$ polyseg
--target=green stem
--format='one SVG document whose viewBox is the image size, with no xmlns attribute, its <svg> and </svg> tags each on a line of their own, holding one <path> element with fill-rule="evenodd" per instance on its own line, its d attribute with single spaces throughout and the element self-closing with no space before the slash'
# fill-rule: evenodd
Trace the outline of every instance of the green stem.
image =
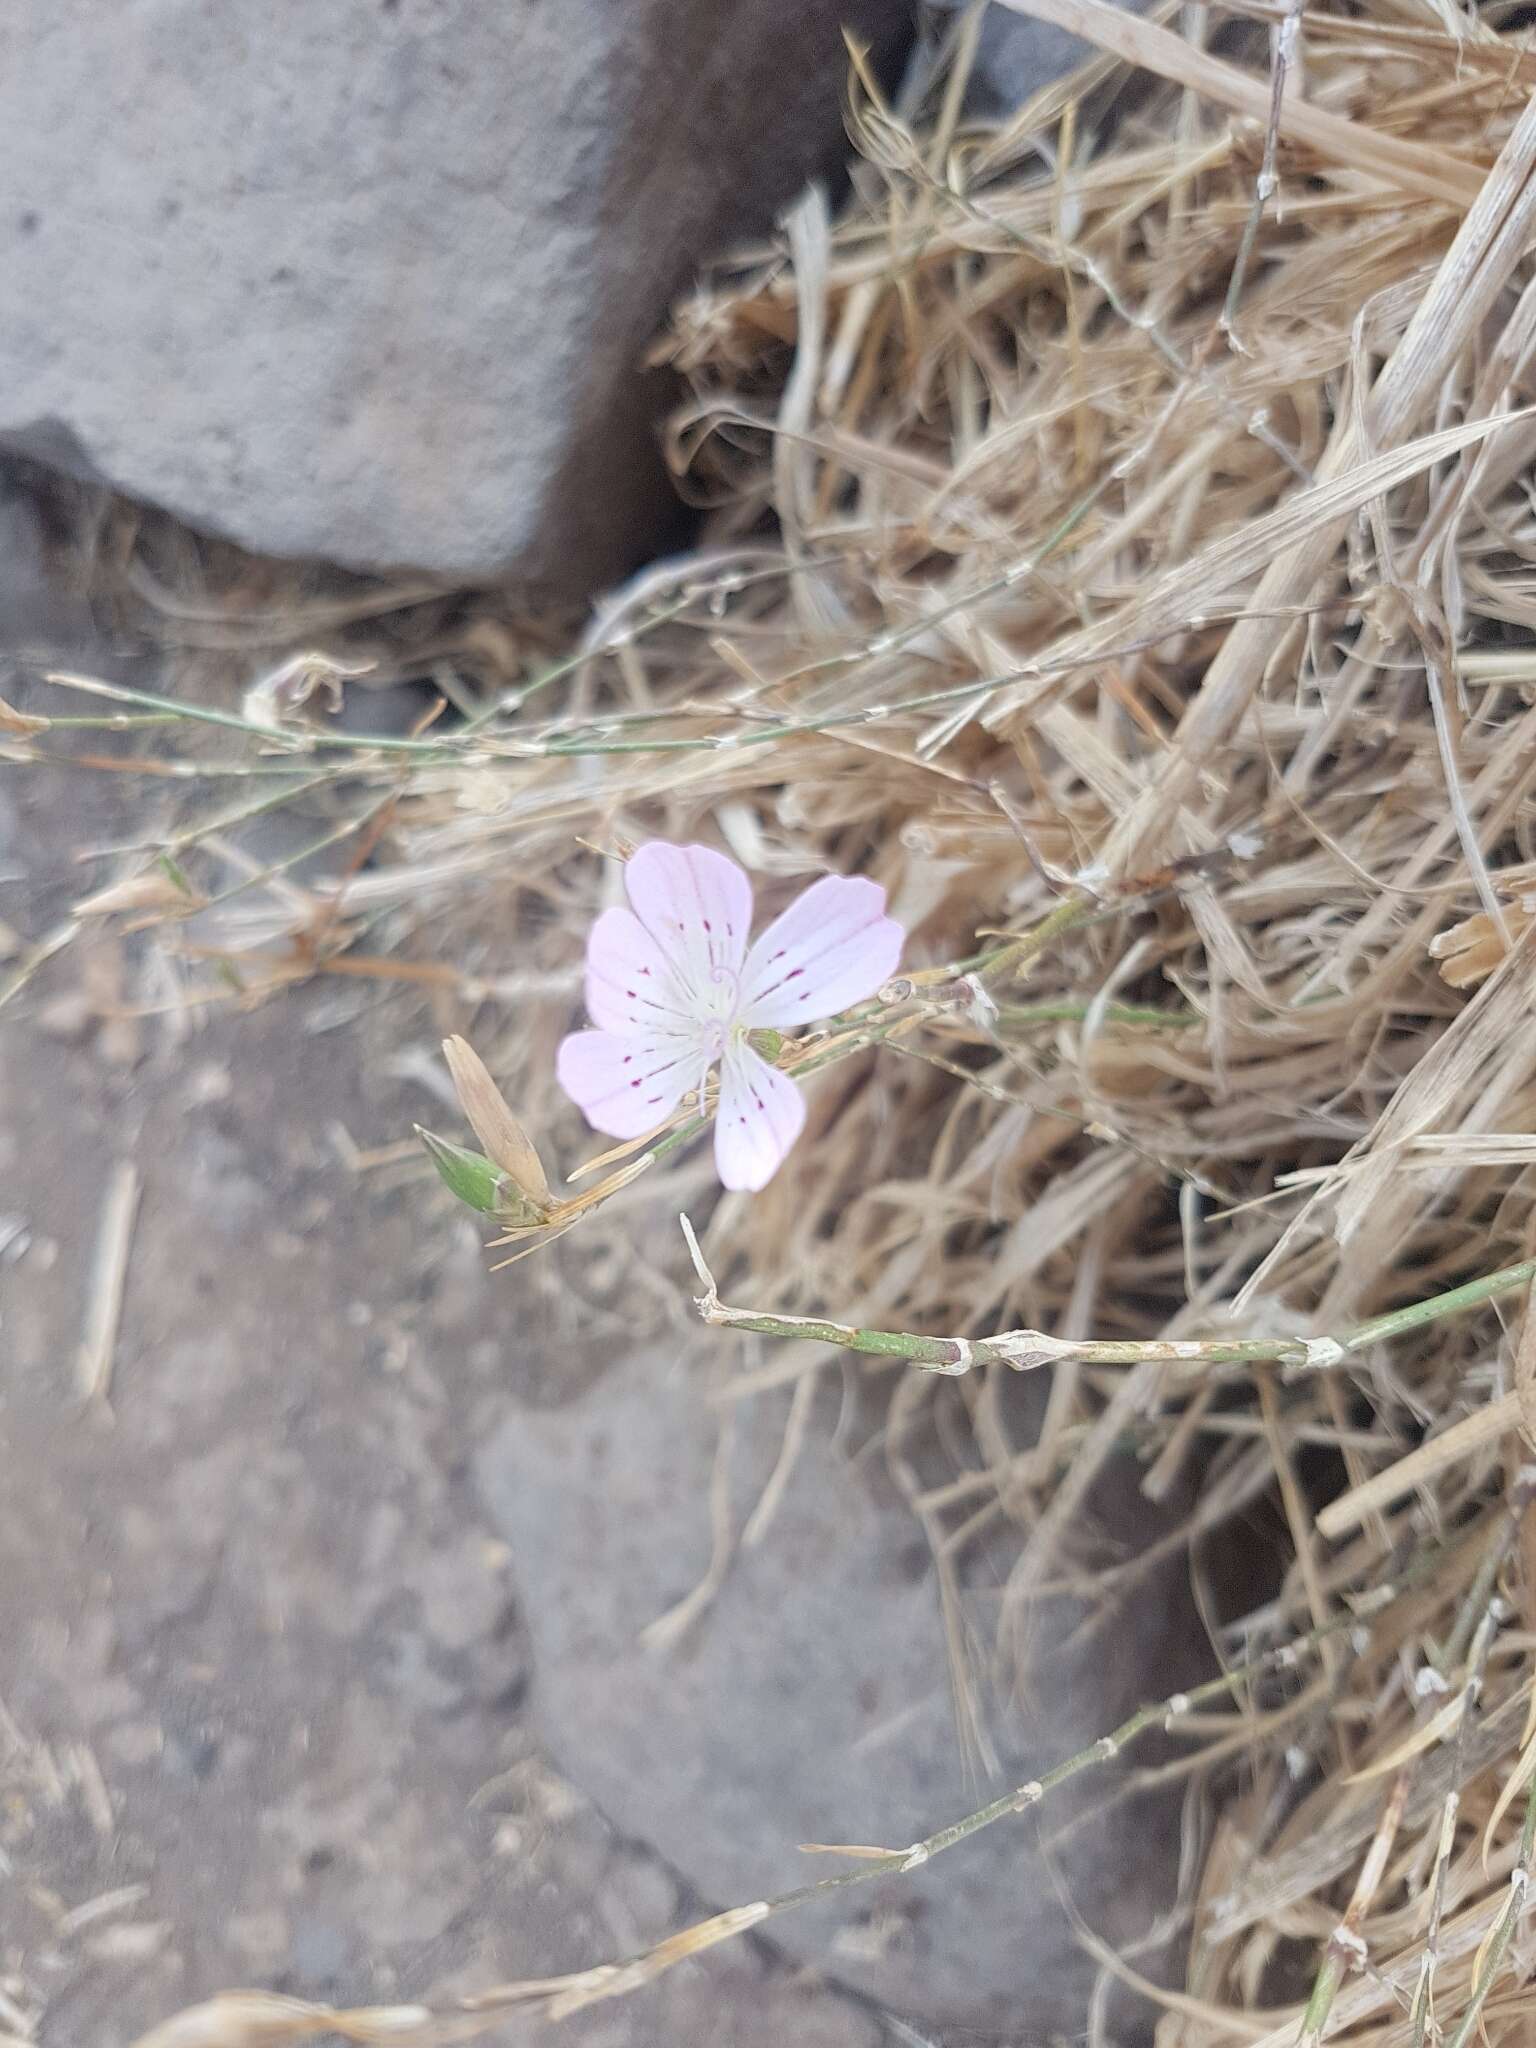
<svg viewBox="0 0 1536 2048">
<path fill-rule="evenodd" d="M 1345 1957 L 1340 1949 L 1330 1945 L 1315 1981 L 1302 2020 L 1298 2038 L 1298 2048 L 1313 2048 L 1320 2042 L 1335 1998 L 1343 1980 L 1345 1968 Z"/>
<path fill-rule="evenodd" d="M 303 862 L 319 855 L 363 829 L 394 801 L 392 795 L 384 795 L 370 804 L 357 815 L 346 818 L 319 837 L 290 853 L 259 868 L 197 905 L 199 912 L 223 906 L 243 894 L 281 876 Z"/>
<path fill-rule="evenodd" d="M 834 566 L 839 558 L 830 555 L 815 563 L 777 562 L 752 570 L 734 570 L 722 563 L 719 577 L 686 584 L 672 601 L 654 606 L 632 626 L 622 627 L 610 640 L 578 648 L 554 661 L 526 682 L 498 693 L 491 704 L 464 723 L 456 737 L 480 732 L 497 717 L 515 714 L 532 698 L 587 663 L 599 660 L 646 637 L 682 616 L 689 608 L 718 596 L 731 596 L 759 584 L 785 578 L 799 566 Z"/>
<path fill-rule="evenodd" d="M 1029 932 L 997 949 L 982 972 L 982 979 L 989 985 L 1021 973 L 1058 938 L 1075 927 L 1088 921 L 1099 912 L 1100 904 L 1085 893 L 1064 898 Z"/>
<path fill-rule="evenodd" d="M 292 755 L 304 756 L 322 747 L 367 753 L 383 751 L 451 760 L 455 750 L 443 742 L 374 735 L 365 736 L 301 728 L 288 731 L 267 727 L 232 713 L 93 678 L 52 670 L 43 679 L 55 686 L 134 705 L 180 718 L 231 730 Z"/>
<path fill-rule="evenodd" d="M 1359 1614 L 1348 1610 L 1304 1634 L 1188 1690 L 1138 1709 L 1113 1730 L 1043 1773 L 907 1847 L 867 1857 L 854 1868 L 757 1902 L 742 1925 L 756 1925 L 836 1892 L 914 1871 L 1003 1819 L 1032 1810 L 1069 1781 L 1096 1766 L 1114 1760 L 1146 1732 L 1158 1727 L 1170 1732 L 1193 1710 L 1228 1696 L 1262 1676 L 1294 1668 L 1300 1657 L 1327 1639 L 1359 1626 Z M 691 1952 L 684 1936 L 676 1936 L 638 1959 L 637 1983 L 651 1980 L 644 1966 L 656 1957 L 659 1969 Z M 1403 1588 L 1389 1584 L 1377 1589 L 1373 1612 L 1389 1604 Z M 1417 1569 L 1409 1577 L 1416 1580 L 1422 1573 Z M 619 1966 L 627 1976 L 631 1966 Z"/>
<path fill-rule="evenodd" d="M 1183 1030 L 1201 1021 L 1193 1012 L 1169 1010 L 1150 1005 L 1125 1004 L 1112 1002 L 1100 1005 L 1086 1000 L 1037 1003 L 1032 1005 L 999 1005 L 999 1018 L 1022 1027 L 1038 1023 L 1086 1021 L 1091 1014 L 1100 1017 L 1107 1023 Z"/>
<path fill-rule="evenodd" d="M 1046 1772 L 903 1849 L 856 1853 L 862 1858 L 854 1868 L 717 1914 L 687 1927 L 622 1962 L 603 1964 L 558 1978 L 512 1984 L 457 2003 L 447 2010 L 413 2007 L 399 2038 L 423 2043 L 465 2039 L 497 2023 L 496 2016 L 513 2009 L 531 2013 L 535 2004 L 546 2019 L 564 2018 L 592 2004 L 644 1988 L 684 1960 L 799 1907 L 858 1886 L 909 1874 L 993 1824 L 1038 1807 L 1069 1780 L 1124 1753 L 1145 1732 L 1160 1727 L 1170 1732 L 1196 1709 L 1228 1696 L 1266 1674 L 1293 1670 L 1302 1656 L 1333 1635 L 1360 1627 L 1360 1613 L 1349 1611 L 1195 1687 L 1139 1709 L 1110 1734 L 1090 1743 Z M 1398 1581 L 1378 1587 L 1371 1611 L 1378 1612 L 1428 1575 L 1444 1552 L 1431 1552 Z M 330 2022 L 360 2015 L 336 2015 L 328 2007 L 322 2017 Z"/>
<path fill-rule="evenodd" d="M 155 851 L 174 853 L 185 850 L 210 834 L 222 834 L 234 827 L 283 806 L 290 801 L 331 785 L 337 778 L 334 773 L 327 771 L 294 782 L 288 788 L 274 791 L 204 822 L 186 827 L 168 837 L 114 850 L 119 851 Z"/>
<path fill-rule="evenodd" d="M 801 736 L 850 731 L 958 703 L 1024 682 L 1043 681 L 1134 654 L 1187 629 L 1180 625 L 1118 649 L 1024 663 L 1014 668 L 880 703 L 799 718 L 744 725 L 693 736 L 647 735 L 631 738 L 613 736 L 620 728 L 679 715 L 666 710 L 625 713 L 525 735 L 485 731 L 495 717 L 515 712 L 534 692 L 611 649 L 591 648 L 558 661 L 522 688 L 509 692 L 453 732 L 431 739 L 347 733 L 318 727 L 273 728 L 230 713 L 67 672 L 51 672 L 44 678 L 53 685 L 144 707 L 153 717 L 50 721 L 54 725 L 156 723 L 187 719 L 231 730 L 292 755 L 307 756 L 326 749 L 365 756 L 383 753 L 404 756 L 428 766 L 467 760 L 486 767 L 539 759 L 739 751 Z M 919 635 L 951 608 L 943 607 L 911 630 Z M 773 682 L 778 689 L 810 672 L 801 669 Z M 847 657 L 837 656 L 827 665 L 841 667 Z M 890 636 L 893 647 L 907 636 Z"/>
<path fill-rule="evenodd" d="M 179 710 L 174 712 L 119 713 L 96 716 L 64 716 L 47 718 L 46 731 L 73 730 L 111 730 L 116 731 L 178 723 L 184 714 Z"/>
<path fill-rule="evenodd" d="M 1412 2048 L 1424 2048 L 1429 2019 L 1445 1903 L 1447 1879 L 1460 1803 L 1461 1765 L 1473 1705 L 1480 1694 L 1487 1660 L 1497 1626 L 1494 1596 L 1502 1565 L 1517 1538 L 1526 1507 L 1518 1497 L 1481 1564 L 1469 1597 L 1452 1632 L 1444 1658 L 1430 1660 L 1448 1681 L 1459 1664 L 1463 1642 L 1469 1653 L 1465 1689 L 1467 1707 L 1458 1720 L 1451 1747 L 1451 1773 L 1442 1809 L 1428 1919 L 1410 2018 Z"/>
<path fill-rule="evenodd" d="M 1363 1324 L 1342 1341 L 1346 1351 L 1355 1352 L 1375 1342 L 1386 1340 L 1515 1290 L 1536 1278 L 1536 1258 L 1485 1275 L 1440 1295 L 1387 1312 Z"/>
<path fill-rule="evenodd" d="M 518 711 L 531 698 L 586 663 L 612 653 L 618 644 L 629 645 L 667 624 L 719 588 L 733 592 L 790 572 L 788 563 L 741 574 L 727 572 L 717 584 L 690 584 L 670 603 L 656 607 L 612 643 L 580 648 L 552 663 L 523 685 L 498 695 L 491 705 L 465 722 L 457 731 L 437 739 L 350 734 L 317 728 L 272 729 L 232 713 L 64 671 L 49 672 L 44 679 L 55 686 L 143 707 L 148 717 L 62 718 L 50 720 L 50 727 L 122 727 L 190 720 L 217 726 L 302 756 L 322 747 L 362 754 L 385 752 L 412 756 L 427 762 L 453 760 L 467 751 L 463 742 L 474 739 L 495 719 Z"/>
<path fill-rule="evenodd" d="M 1536 1778 L 1533 1778 L 1527 1801 L 1517 1860 L 1511 1872 L 1508 1897 L 1490 1940 L 1466 2010 L 1446 2048 L 1466 2048 L 1479 2019 L 1482 2008 L 1502 1968 L 1520 1916 L 1525 1907 L 1533 1851 L 1536 1847 Z"/>
<path fill-rule="evenodd" d="M 1298 1369 L 1324 1369 L 1365 1348 L 1522 1288 L 1536 1276 L 1536 1259 L 1504 1269 L 1439 1295 L 1372 1319 L 1340 1338 L 1283 1337 L 1262 1339 L 1066 1340 L 1032 1330 L 1008 1331 L 986 1338 L 937 1337 L 844 1325 L 834 1321 L 771 1315 L 728 1307 L 709 1295 L 700 1299 L 700 1313 L 707 1323 L 793 1340 L 820 1342 L 842 1349 L 898 1358 L 930 1370 L 959 1375 L 979 1365 L 998 1364 L 1022 1371 L 1065 1360 L 1093 1365 L 1135 1365 L 1152 1362 L 1205 1366 L 1275 1364 Z"/>
<path fill-rule="evenodd" d="M 292 761 L 285 764 L 231 760 L 208 762 L 172 757 L 158 759 L 114 760 L 109 764 L 112 772 L 141 774 L 168 781 L 194 782 L 224 780 L 251 781 L 292 777 L 298 770 Z M 35 748 L 20 765 L 61 765 L 73 768 L 102 767 L 101 761 L 85 761 L 66 753 Z M 355 767 L 349 764 L 345 772 L 355 778 L 384 772 L 383 764 L 360 761 Z"/>
<path fill-rule="evenodd" d="M 460 729 L 461 734 L 477 734 L 498 717 L 516 713 L 533 696 L 550 687 L 587 662 L 598 659 L 611 650 L 600 645 L 575 650 L 551 663 L 525 683 L 499 693 L 485 709 L 466 721 Z M 691 589 L 681 594 L 671 605 L 657 608 L 630 630 L 625 644 L 630 644 L 679 616 L 701 593 Z"/>
<path fill-rule="evenodd" d="M 868 662 L 898 651 L 927 635 L 934 627 L 992 597 L 1001 595 L 1029 579 L 1103 498 L 1118 480 L 1111 468 L 1073 504 L 1033 552 L 1019 559 L 999 574 L 969 588 L 903 627 L 878 632 L 856 647 L 806 663 L 777 680 L 782 684 L 830 672 L 847 673 Z"/>
</svg>

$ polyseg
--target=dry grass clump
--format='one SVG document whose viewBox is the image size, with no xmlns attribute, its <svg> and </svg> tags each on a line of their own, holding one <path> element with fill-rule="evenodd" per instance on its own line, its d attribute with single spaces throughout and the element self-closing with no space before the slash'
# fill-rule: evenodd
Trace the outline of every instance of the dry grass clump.
<svg viewBox="0 0 1536 2048">
<path fill-rule="evenodd" d="M 1222 1626 L 1227 1674 L 1070 1763 L 1076 1771 L 1165 1723 L 1224 1794 L 1190 1896 L 1188 1985 L 1164 1999 L 1163 2048 L 1242 2040 L 1517 2040 L 1536 1942 L 1523 1914 L 1533 1835 L 1536 1496 L 1519 1469 L 1536 1417 L 1536 1337 L 1511 1338 L 1532 1266 L 1536 852 L 1536 514 L 1530 353 L 1536 340 L 1536 56 L 1503 16 L 1398 0 L 1238 13 L 1273 27 L 1290 85 L 1212 53 L 1213 18 L 1185 9 L 1186 42 L 1092 0 L 1015 0 L 1115 51 L 993 129 L 960 118 L 968 35 L 922 105 L 894 111 L 859 81 L 857 198 L 837 222 L 808 198 L 780 245 L 709 279 L 681 309 L 664 353 L 688 382 L 670 442 L 683 487 L 709 511 L 700 545 L 609 602 L 573 658 L 540 671 L 508 635 L 470 671 L 450 658 L 475 612 L 445 614 L 411 671 L 445 673 L 460 717 L 382 747 L 281 706 L 201 765 L 265 778 L 219 801 L 315 806 L 318 832 L 373 858 L 328 889 L 265 872 L 219 887 L 203 826 L 182 836 L 157 905 L 178 1000 L 260 992 L 316 970 L 414 979 L 472 1032 L 549 1163 L 582 1156 L 578 1122 L 552 1096 L 553 1047 L 573 1015 L 586 922 L 617 880 L 608 854 L 644 837 L 715 837 L 776 890 L 827 868 L 874 875 L 911 931 L 908 980 L 786 1058 L 817 1081 L 806 1136 L 764 1196 L 714 1208 L 700 1253 L 750 1310 L 704 1309 L 778 1338 L 740 1385 L 810 1381 L 847 1344 L 890 1380 L 889 1445 L 947 1576 L 1002 1521 L 1017 1535 L 1004 1638 L 1056 1591 L 1134 1601 L 1153 1557 L 1085 1561 L 1074 1521 L 1104 1461 L 1133 1445 L 1154 1499 L 1197 1476 L 1196 1508 L 1168 1539 L 1205 1587 L 1212 1548 L 1255 1501 L 1277 1501 L 1290 1543 L 1271 1598 Z M 643 1174 L 658 1208 L 700 1207 L 706 1168 L 678 1136 L 628 1152 L 594 1187 L 511 1213 L 513 1249 L 579 1230 L 633 1259 L 634 1205 L 604 1199 Z M 1051 1377 L 1040 1440 L 1015 1441 L 998 1389 L 1010 1363 Z M 932 1423 L 967 1422 L 965 1469 L 931 1489 L 903 1448 Z M 388 629 L 360 622 L 324 641 L 336 659 L 402 667 Z M 564 1986 L 510 1988 L 577 2003 L 640 1983 L 674 1954 Z M 1044 1795 L 1010 1795 L 927 1853 Z M 764 1913 L 688 1936 L 682 1954 Z"/>
</svg>

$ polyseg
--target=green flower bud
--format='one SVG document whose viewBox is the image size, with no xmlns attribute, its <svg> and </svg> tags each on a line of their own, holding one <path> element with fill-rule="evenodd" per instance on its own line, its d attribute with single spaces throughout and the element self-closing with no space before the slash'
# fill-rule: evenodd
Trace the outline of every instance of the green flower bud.
<svg viewBox="0 0 1536 2048">
<path fill-rule="evenodd" d="M 481 1214 L 496 1214 L 501 1203 L 507 1177 L 484 1155 L 455 1144 L 417 1126 L 416 1132 L 443 1182 L 460 1201 Z"/>
</svg>

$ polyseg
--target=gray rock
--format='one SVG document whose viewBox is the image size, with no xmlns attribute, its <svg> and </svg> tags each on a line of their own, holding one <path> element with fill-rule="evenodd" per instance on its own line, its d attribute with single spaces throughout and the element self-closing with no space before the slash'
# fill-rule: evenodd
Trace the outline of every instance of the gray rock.
<svg viewBox="0 0 1536 2048">
<path fill-rule="evenodd" d="M 807 178 L 842 159 L 843 27 L 895 55 L 911 33 L 908 0 L 365 0 L 102 7 L 97 0 L 10 0 L 0 28 L 0 438 L 39 459 L 110 484 L 263 553 L 325 557 L 363 570 L 403 564 L 467 580 L 513 572 L 552 589 L 589 591 L 656 546 L 669 498 L 651 433 L 658 389 L 636 369 L 646 342 L 695 266 L 740 234 L 764 230 Z"/>
<path fill-rule="evenodd" d="M 1033 93 L 1087 61 L 1094 53 L 1091 45 L 1052 24 L 1032 20 L 996 4 L 987 7 L 981 28 L 969 97 L 973 112 L 1001 118 L 1017 110 Z"/>
<path fill-rule="evenodd" d="M 832 1443 L 837 1399 L 818 1409 L 777 1518 L 761 1545 L 739 1553 L 711 1607 L 674 1648 L 646 1647 L 640 1632 L 701 1580 L 709 1560 L 708 1500 L 717 1431 L 703 1373 L 674 1355 L 626 1356 L 593 1390 L 562 1409 L 519 1409 L 483 1445 L 476 1475 L 490 1518 L 509 1541 L 519 1593 L 534 1638 L 534 1709 L 564 1769 L 625 1831 L 650 1842 L 718 1905 L 743 1903 L 846 1866 L 797 1853 L 803 1841 L 908 1844 L 1094 1740 L 1143 1699 L 1161 1697 L 1202 1669 L 1197 1626 L 1177 1573 L 1140 1588 L 1130 1610 L 1082 1656 L 1059 1639 L 1071 1617 L 1047 1608 L 1035 1664 L 1012 1707 L 989 1702 L 988 1728 L 1001 1756 L 995 1779 L 966 1770 L 956 1736 L 943 1628 L 928 1552 L 909 1510 L 881 1484 L 878 1459 L 851 1460 Z M 968 2025 L 1024 2043 L 1084 2029 L 1094 1974 L 1062 1907 L 1032 1819 L 1003 1821 L 924 1870 L 797 1911 L 764 1930 L 794 1954 L 893 2007 L 940 2026 Z M 1177 1889 L 1177 1792 L 1084 1823 L 1054 1863 L 1089 1924 L 1112 1942 L 1136 1941 L 1169 1908 Z M 730 1482 L 739 1525 L 777 1457 L 785 1414 L 781 1397 L 767 1397 L 739 1413 Z M 984 1665 L 996 1618 L 996 1569 L 969 1612 Z M 1106 1510 L 1132 1544 L 1148 1533 L 1130 1485 Z M 1087 1800 L 1101 1801 L 1116 1781 L 1102 1772 L 1080 1781 Z M 1136 2022 L 1125 2012 L 1110 2038 L 1129 2039 Z M 1074 1809 L 1052 1802 L 1053 1826 Z"/>
<path fill-rule="evenodd" d="M 1036 20 L 994 0 L 984 8 L 966 91 L 966 112 L 982 120 L 1006 120 L 1039 91 L 1089 61 L 1096 53 L 1093 45 L 1052 23 Z M 932 0 L 940 23 L 946 27 L 971 4 L 971 0 Z M 1147 0 L 1121 0 L 1135 11 L 1143 11 Z"/>
<path fill-rule="evenodd" d="M 0 688 L 4 695 L 16 660 L 43 662 L 84 646 L 93 638 L 87 607 L 77 594 L 61 584 L 50 563 L 41 509 L 23 465 L 0 462 L 0 675 L 8 679 Z"/>
</svg>

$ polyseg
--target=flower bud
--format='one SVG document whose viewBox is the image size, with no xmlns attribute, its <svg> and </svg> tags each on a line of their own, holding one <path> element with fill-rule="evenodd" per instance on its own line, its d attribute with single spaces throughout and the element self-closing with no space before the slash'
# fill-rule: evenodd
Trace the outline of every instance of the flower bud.
<svg viewBox="0 0 1536 2048">
<path fill-rule="evenodd" d="M 523 1226 L 540 1224 L 548 1220 L 548 1206 L 534 1203 L 496 1164 L 482 1154 L 457 1145 L 417 1125 L 416 1132 L 444 1184 L 456 1198 L 480 1214 L 494 1217 L 499 1223 Z"/>
</svg>

